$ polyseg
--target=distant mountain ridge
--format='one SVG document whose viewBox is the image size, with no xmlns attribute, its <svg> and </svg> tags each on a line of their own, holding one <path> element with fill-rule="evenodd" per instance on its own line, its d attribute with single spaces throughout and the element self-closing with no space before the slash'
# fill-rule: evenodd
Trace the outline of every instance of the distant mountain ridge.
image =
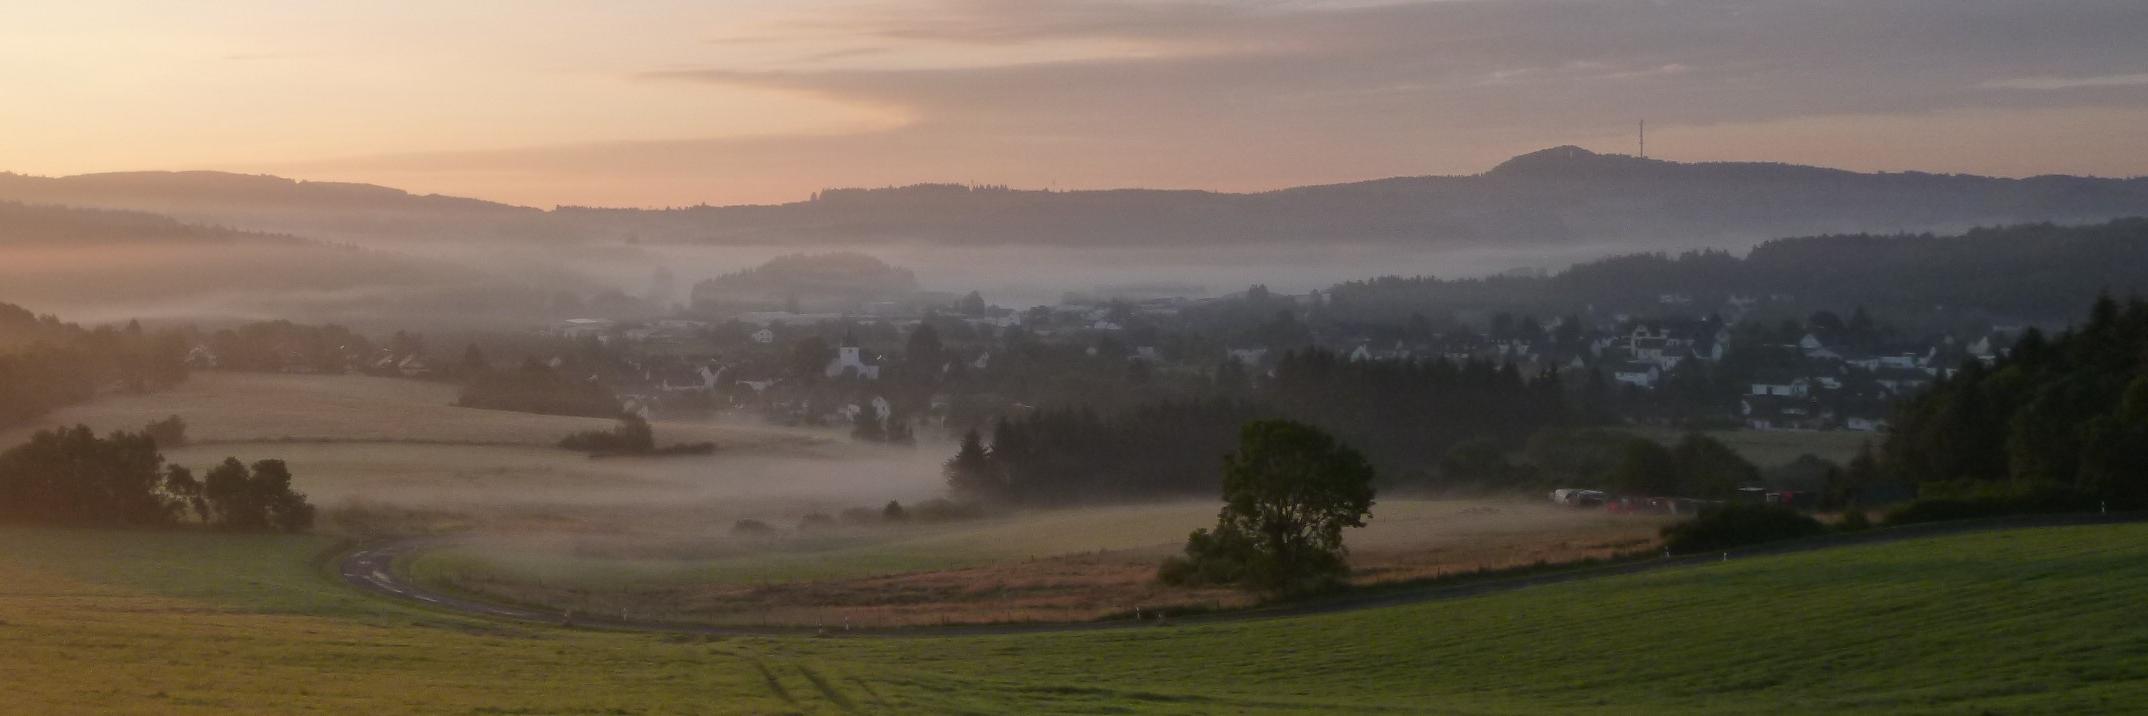
<svg viewBox="0 0 2148 716">
<path fill-rule="evenodd" d="M 439 195 L 418 196 L 383 187 L 201 172 L 104 174 L 50 179 L 0 174 L 0 199 L 147 210 L 191 220 L 337 239 L 446 239 L 467 238 L 765 244 L 912 242 L 976 245 L 1143 246 L 1221 246 L 1239 243 L 1356 242 L 1459 248 L 1606 242 L 1686 247 L 1755 242 L 1770 237 L 1852 232 L 1951 231 L 1977 226 L 2040 222 L 2083 223 L 2148 214 L 2148 178 L 2036 177 L 2017 179 L 1907 172 L 1870 173 L 1777 163 L 1733 162 L 1685 163 L 1608 154 L 1567 146 L 1523 154 L 1477 175 L 1402 177 L 1251 193 L 1139 189 L 1053 191 L 942 184 L 869 189 L 830 189 L 795 203 L 651 209 L 563 207 L 548 211 Z"/>
</svg>

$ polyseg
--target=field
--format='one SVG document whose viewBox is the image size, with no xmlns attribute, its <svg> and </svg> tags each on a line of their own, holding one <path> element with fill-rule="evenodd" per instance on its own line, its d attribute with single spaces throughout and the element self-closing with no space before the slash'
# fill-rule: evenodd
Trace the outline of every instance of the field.
<svg viewBox="0 0 2148 716">
<path fill-rule="evenodd" d="M 36 424 L 0 432 L 0 445 L 17 444 L 36 428 L 80 423 L 101 431 L 139 428 L 150 421 L 177 414 L 188 423 L 189 445 L 163 450 L 169 461 L 202 470 L 227 457 L 285 459 L 294 471 L 296 487 L 324 509 L 324 528 L 337 534 L 533 528 L 594 532 L 724 526 L 741 516 L 913 499 L 938 491 L 937 452 L 872 450 L 820 433 L 729 423 L 658 422 L 653 426 L 661 442 L 714 441 L 719 450 L 712 456 L 593 459 L 553 446 L 569 432 L 610 428 L 609 420 L 454 407 L 456 388 L 450 384 L 363 376 L 289 375 L 203 371 L 173 390 L 141 395 L 112 395 L 58 411 Z"/>
<path fill-rule="evenodd" d="M 869 626 L 987 622 L 1084 620 L 1138 609 L 1245 606 L 1250 598 L 1236 591 L 1163 588 L 1153 579 L 1157 561 L 1178 551 L 1193 528 L 1214 524 L 1216 504 L 1180 503 L 1045 512 L 949 524 L 855 528 L 746 540 L 706 539 L 675 543 L 612 535 L 575 535 L 483 537 L 417 555 L 403 566 L 418 581 L 454 591 L 561 610 L 723 624 L 847 624 Z M 1648 550 L 1663 520 L 1565 509 L 1533 502 L 1388 500 L 1376 506 L 1368 528 L 1349 532 L 1356 583 L 1377 584 L 1485 569 L 1571 561 Z"/>
<path fill-rule="evenodd" d="M 351 713 L 876 712 L 987 713 L 1207 712 L 1640 713 L 2109 713 L 2148 704 L 2148 623 L 2138 618 L 2138 594 L 2148 587 L 2148 524 L 1975 534 L 1743 561 L 1381 610 L 1226 624 L 1041 635 L 902 639 L 707 639 L 572 631 L 437 615 L 357 595 L 327 581 L 311 563 L 327 540 L 16 529 L 0 530 L 10 550 L 0 556 L 0 676 L 9 686 L 5 710 L 35 713 Z"/>
<path fill-rule="evenodd" d="M 81 423 L 101 431 L 140 428 L 144 423 L 176 414 L 187 420 L 190 440 L 203 443 L 318 442 L 523 446 L 550 447 L 571 432 L 610 428 L 610 420 L 460 408 L 453 405 L 459 389 L 454 384 L 353 375 L 302 375 L 200 371 L 172 390 L 139 395 L 109 395 L 85 404 L 64 408 L 34 425 L 0 431 L 0 444 L 15 444 L 37 428 Z M 669 442 L 716 441 L 721 448 L 764 447 L 772 443 L 810 441 L 805 435 L 769 428 L 689 423 L 658 423 L 658 439 Z"/>
<path fill-rule="evenodd" d="M 1756 465 L 1766 469 L 1790 463 L 1806 453 L 1844 464 L 1854 456 L 1862 444 L 1870 440 L 1876 449 L 1884 436 L 1880 434 L 1845 431 L 1790 431 L 1712 430 L 1703 433 L 1728 446 Z M 1686 433 L 1674 429 L 1627 426 L 1618 429 L 1667 444 L 1674 443 Z"/>
</svg>

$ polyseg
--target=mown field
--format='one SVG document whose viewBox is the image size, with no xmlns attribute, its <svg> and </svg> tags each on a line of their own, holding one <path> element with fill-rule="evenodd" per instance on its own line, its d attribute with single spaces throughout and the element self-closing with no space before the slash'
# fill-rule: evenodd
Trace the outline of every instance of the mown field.
<svg viewBox="0 0 2148 716">
<path fill-rule="evenodd" d="M 16 444 L 37 428 L 84 423 L 100 431 L 138 429 L 147 422 L 176 414 L 187 420 L 190 440 L 209 443 L 318 442 L 474 445 L 554 446 L 567 433 L 611 427 L 611 420 L 454 407 L 459 389 L 455 384 L 357 375 L 313 375 L 196 371 L 187 381 L 170 390 L 138 395 L 112 394 L 84 404 L 64 408 L 33 424 L 0 431 L 0 444 Z M 660 422 L 655 426 L 659 439 L 671 442 L 716 441 L 720 447 L 741 448 L 811 440 L 795 432 L 750 426 Z"/>
<path fill-rule="evenodd" d="M 1217 504 L 1191 502 L 1048 511 L 938 524 L 887 524 L 818 530 L 791 530 L 766 538 L 742 539 L 723 536 L 678 542 L 606 534 L 496 535 L 419 553 L 402 565 L 418 582 L 466 594 L 560 610 L 725 624 L 851 624 L 865 626 L 1022 621 L 1079 621 L 1138 609 L 1244 607 L 1251 598 L 1231 590 L 1167 588 L 1154 582 L 1154 569 L 1162 558 L 1180 551 L 1190 530 L 1214 524 Z M 1357 583 L 1376 584 L 1479 570 L 1607 557 L 1652 548 L 1664 518 L 1567 509 L 1533 501 L 1477 500 L 1381 500 L 1367 528 L 1348 531 Z"/>
<path fill-rule="evenodd" d="M 1975 534 L 1726 563 L 1397 608 L 1241 623 L 1039 635 L 919 638 L 703 638 L 584 632 L 434 614 L 345 591 L 311 565 L 325 539 L 0 529 L 0 670 L 9 693 L 0 710 L 27 713 L 821 713 L 1376 712 L 1521 714 L 1551 711 L 1641 713 L 2112 713 L 2148 705 L 2148 620 L 2139 619 L 2138 596 L 2148 585 L 2148 525 L 2121 525 Z"/>
</svg>

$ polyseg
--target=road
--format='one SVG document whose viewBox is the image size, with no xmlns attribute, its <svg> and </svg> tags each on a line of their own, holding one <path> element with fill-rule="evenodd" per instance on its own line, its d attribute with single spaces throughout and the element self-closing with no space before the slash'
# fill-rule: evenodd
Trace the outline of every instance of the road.
<svg viewBox="0 0 2148 716">
<path fill-rule="evenodd" d="M 1281 605 L 1158 620 L 1131 619 L 1062 623 L 961 625 L 852 629 L 832 629 L 809 626 L 727 626 L 565 615 L 558 611 L 497 603 L 445 594 L 410 582 L 392 569 L 397 558 L 444 544 L 441 539 L 411 539 L 360 547 L 345 554 L 336 565 L 343 581 L 353 588 L 442 610 L 483 617 L 595 629 L 722 636 L 836 636 L 885 637 L 972 636 L 1106 630 L 1271 619 L 1387 607 L 1493 594 L 1546 585 L 1673 569 L 1723 561 L 1984 531 L 2148 521 L 2148 513 L 2048 515 L 1932 523 L 1848 533 L 1763 545 L 1723 553 L 1640 559 L 1507 577 L 1476 579 L 1459 583 L 1376 587 L 1346 592 L 1335 596 Z"/>
</svg>

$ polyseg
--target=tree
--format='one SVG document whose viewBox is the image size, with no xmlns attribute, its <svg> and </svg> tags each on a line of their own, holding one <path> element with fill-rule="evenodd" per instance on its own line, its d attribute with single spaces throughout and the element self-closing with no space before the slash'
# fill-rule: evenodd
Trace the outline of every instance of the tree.
<svg viewBox="0 0 2148 716">
<path fill-rule="evenodd" d="M 977 430 L 973 429 L 966 432 L 956 455 L 943 466 L 943 474 L 951 492 L 960 497 L 976 499 L 996 499 L 1002 496 L 1005 490 L 1005 484 L 998 474 Z"/>
<path fill-rule="evenodd" d="M 809 383 L 816 382 L 824 376 L 828 364 L 835 354 L 835 350 L 829 346 L 825 339 L 818 336 L 811 336 L 800 341 L 793 347 L 789 364 L 790 370 L 794 376 Z"/>
<path fill-rule="evenodd" d="M 984 316 L 987 311 L 987 304 L 979 292 L 974 289 L 957 302 L 955 308 L 958 313 L 967 316 Z"/>
<path fill-rule="evenodd" d="M 174 448 L 186 445 L 186 422 L 176 414 L 163 419 L 149 423 L 144 429 L 143 433 L 155 442 L 159 448 Z"/>
<path fill-rule="evenodd" d="M 227 457 L 224 461 L 208 471 L 202 480 L 202 495 L 212 516 L 211 524 L 226 529 L 237 531 L 258 531 L 267 528 L 267 509 L 260 503 L 250 485 L 249 475 L 244 465 L 234 457 Z"/>
<path fill-rule="evenodd" d="M 461 369 L 466 374 L 473 374 L 488 371 L 492 365 L 486 356 L 476 344 L 472 343 L 467 346 L 462 358 Z"/>
<path fill-rule="evenodd" d="M 1663 496 L 1676 494 L 1679 488 L 1679 468 L 1677 459 L 1671 450 L 1651 440 L 1636 437 L 1627 442 L 1620 460 L 1603 481 L 1610 488 L 1623 494 Z"/>
<path fill-rule="evenodd" d="M 1183 581 L 1190 576 L 1209 581 L 1240 582 L 1276 592 L 1295 592 L 1332 586 L 1348 573 L 1342 531 L 1346 527 L 1363 527 L 1373 505 L 1375 472 L 1363 455 L 1313 426 L 1282 420 L 1249 422 L 1240 431 L 1239 449 L 1224 459 L 1223 507 L 1214 530 L 1198 530 L 1189 537 L 1186 561 L 1166 565 L 1159 575 L 1167 581 Z"/>
<path fill-rule="evenodd" d="M 943 345 L 938 333 L 929 322 L 921 322 L 911 333 L 907 340 L 905 359 L 906 366 L 915 378 L 922 381 L 930 382 L 937 379 L 946 361 Z"/>
<path fill-rule="evenodd" d="M 162 489 L 186 508 L 191 510 L 199 520 L 206 524 L 211 520 L 212 515 L 210 507 L 203 495 L 203 487 L 188 468 L 178 465 L 167 465 Z"/>
<path fill-rule="evenodd" d="M 1687 433 L 1673 450 L 1678 464 L 1678 495 L 1688 497 L 1723 498 L 1730 497 L 1740 486 L 1761 481 L 1759 469 L 1723 443 L 1699 433 Z"/>
</svg>

